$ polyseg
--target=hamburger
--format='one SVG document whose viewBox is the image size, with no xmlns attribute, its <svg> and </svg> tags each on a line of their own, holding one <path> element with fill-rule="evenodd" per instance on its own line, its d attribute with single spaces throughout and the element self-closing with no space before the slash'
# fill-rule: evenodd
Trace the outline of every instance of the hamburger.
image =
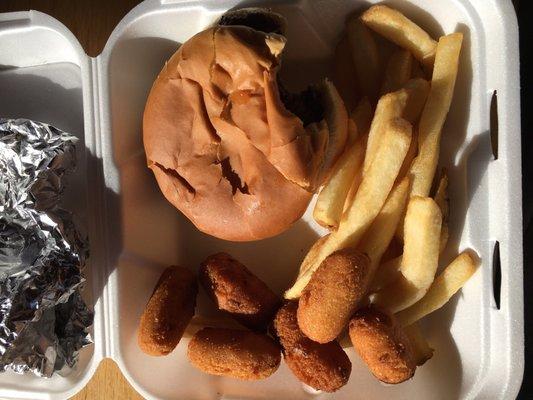
<svg viewBox="0 0 533 400">
<path fill-rule="evenodd" d="M 284 35 L 286 22 L 281 15 L 262 9 L 241 9 L 224 14 L 217 24 L 197 34 L 184 43 L 166 63 L 154 83 L 147 100 L 143 121 L 143 138 L 148 167 L 152 170 L 163 195 L 201 231 L 222 239 L 234 241 L 258 240 L 276 235 L 286 230 L 303 215 L 315 191 L 327 177 L 329 170 L 345 147 L 348 119 L 343 102 L 333 84 L 328 79 L 299 93 L 289 93 L 277 77 L 287 39 Z"/>
</svg>

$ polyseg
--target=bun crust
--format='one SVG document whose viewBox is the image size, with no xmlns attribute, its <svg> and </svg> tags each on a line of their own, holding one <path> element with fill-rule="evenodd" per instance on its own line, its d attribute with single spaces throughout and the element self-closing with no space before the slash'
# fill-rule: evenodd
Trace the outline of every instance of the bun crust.
<svg viewBox="0 0 533 400">
<path fill-rule="evenodd" d="M 281 233 L 302 216 L 306 209 L 320 177 L 328 136 L 327 124 L 322 120 L 323 129 L 318 129 L 316 122 L 305 127 L 299 118 L 286 109 L 280 98 L 277 80 L 280 58 L 286 39 L 278 34 L 261 32 L 245 26 L 222 26 L 218 25 L 199 33 L 182 45 L 166 64 L 153 85 L 146 104 L 143 123 L 143 137 L 148 166 L 153 172 L 164 196 L 202 231 L 222 239 L 237 241 L 259 240 Z"/>
</svg>

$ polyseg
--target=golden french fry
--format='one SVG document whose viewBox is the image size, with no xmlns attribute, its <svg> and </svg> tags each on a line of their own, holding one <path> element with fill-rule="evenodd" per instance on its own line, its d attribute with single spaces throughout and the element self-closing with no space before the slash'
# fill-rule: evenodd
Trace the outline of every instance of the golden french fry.
<svg viewBox="0 0 533 400">
<path fill-rule="evenodd" d="M 419 118 L 427 99 L 430 89 L 430 85 L 427 80 L 420 78 L 412 79 L 406 82 L 404 86 L 408 93 L 408 100 L 406 103 L 405 109 L 402 116 L 413 124 L 417 122 Z"/>
<path fill-rule="evenodd" d="M 351 55 L 350 44 L 346 35 L 344 35 L 339 42 L 335 50 L 332 79 L 340 95 L 344 102 L 347 109 L 350 110 L 356 105 L 357 86 L 354 73 L 355 69 Z"/>
<path fill-rule="evenodd" d="M 403 163 L 400 170 L 398 174 L 397 181 L 402 179 L 407 176 L 411 165 L 413 161 L 417 154 L 417 140 L 418 134 L 415 129 L 413 132 L 413 137 L 409 148 Z M 403 234 L 399 237 L 403 239 Z M 403 222 L 401 226 L 403 230 Z"/>
<path fill-rule="evenodd" d="M 363 97 L 352 112 L 350 117 L 354 122 L 358 131 L 358 137 L 360 137 L 364 148 L 366 149 L 366 145 L 368 134 L 373 116 L 372 107 L 367 97 Z M 358 171 L 350 189 L 347 194 L 343 209 L 344 211 L 351 204 L 362 179 L 362 167 Z"/>
<path fill-rule="evenodd" d="M 442 215 L 440 209 L 434 200 L 415 196 L 410 200 L 406 214 L 404 230 L 404 251 L 400 271 L 405 278 L 420 288 L 428 288 L 432 281 L 437 267 L 438 261 L 439 238 L 442 219 Z"/>
<path fill-rule="evenodd" d="M 391 121 L 382 138 L 380 147 L 376 151 L 374 159 L 367 173 L 363 173 L 363 179 L 354 199 L 354 201 L 343 216 L 339 229 L 346 238 L 346 245 L 356 245 L 379 212 L 391 190 L 404 158 L 409 147 L 412 135 L 412 125 L 400 117 Z"/>
<path fill-rule="evenodd" d="M 434 196 L 434 200 L 439 206 L 441 210 L 442 214 L 442 225 L 441 229 L 440 252 L 442 253 L 446 247 L 449 237 L 448 219 L 449 215 L 449 200 L 447 188 L 448 186 L 448 180 L 447 171 L 443 169 L 436 192 Z"/>
<path fill-rule="evenodd" d="M 412 324 L 432 312 L 442 307 L 467 281 L 476 272 L 478 262 L 467 252 L 463 252 L 457 257 L 452 262 L 434 281 L 424 297 L 413 305 L 397 314 L 398 321 L 404 326 Z"/>
<path fill-rule="evenodd" d="M 392 119 L 401 117 L 405 108 L 408 98 L 408 92 L 405 90 L 400 90 L 395 92 L 386 94 L 380 98 L 377 104 L 374 116 L 371 123 L 367 141 L 366 151 L 363 170 L 364 175 L 368 170 L 380 145 L 380 141 L 383 136 L 387 126 Z"/>
<path fill-rule="evenodd" d="M 417 60 L 413 60 L 412 64 L 411 77 L 414 78 L 421 78 L 426 79 L 426 75 L 422 68 L 420 64 Z"/>
<path fill-rule="evenodd" d="M 401 243 L 403 243 L 404 237 L 403 239 L 404 231 L 404 227 L 405 215 L 400 221 L 397 227 L 397 229 L 395 235 L 396 239 Z"/>
<path fill-rule="evenodd" d="M 421 366 L 433 356 L 434 350 L 430 347 L 428 343 L 424 337 L 418 324 L 414 323 L 404 327 L 404 331 L 409 339 L 413 350 L 415 359 L 417 366 Z"/>
<path fill-rule="evenodd" d="M 443 221 L 441 228 L 440 242 L 439 251 L 441 255 L 444 251 L 448 242 L 449 238 L 449 230 L 448 225 L 447 223 Z"/>
<path fill-rule="evenodd" d="M 372 121 L 373 115 L 373 111 L 370 102 L 367 97 L 363 97 L 359 102 L 356 107 L 351 114 L 350 118 L 354 121 L 358 131 L 359 136 L 367 135 Z"/>
<path fill-rule="evenodd" d="M 447 221 L 449 214 L 449 200 L 447 188 L 449 182 L 446 169 L 443 169 L 434 197 L 435 202 L 439 205 L 442 213 L 443 221 Z"/>
<path fill-rule="evenodd" d="M 386 286 L 390 284 L 398 278 L 400 273 L 399 271 L 400 269 L 402 259 L 402 255 L 394 258 L 382 264 L 377 268 L 371 284 L 369 292 L 373 293 Z"/>
<path fill-rule="evenodd" d="M 312 264 L 314 260 L 319 253 L 322 246 L 327 241 L 330 234 L 326 234 L 326 235 L 318 239 L 309 250 L 300 267 L 298 278 L 304 274 L 308 269 L 312 267 Z"/>
<path fill-rule="evenodd" d="M 357 127 L 356 123 L 350 118 L 348 118 L 348 131 L 346 144 L 345 153 L 350 147 L 350 146 L 354 144 L 359 136 L 360 136 Z"/>
<path fill-rule="evenodd" d="M 377 97 L 381 82 L 381 70 L 379 54 L 373 35 L 363 23 L 355 16 L 347 21 L 347 36 L 350 44 L 352 57 L 355 68 L 357 84 L 362 93 L 372 99 L 376 99 Z"/>
<path fill-rule="evenodd" d="M 411 195 L 424 196 L 428 195 L 431 187 L 438 161 L 440 145 L 441 130 L 450 107 L 457 75 L 459 58 L 463 35 L 459 32 L 439 38 L 430 91 L 419 122 L 419 148 L 418 155 L 413 162 L 410 173 L 413 178 Z"/>
<path fill-rule="evenodd" d="M 396 228 L 405 208 L 410 185 L 409 178 L 404 178 L 399 184 L 392 189 L 383 207 L 364 236 L 359 247 L 360 252 L 367 254 L 371 261 L 370 266 L 370 273 L 373 274 L 394 235 Z"/>
<path fill-rule="evenodd" d="M 437 193 L 434 197 L 435 200 L 441 209 L 443 216 L 441 231 L 441 254 L 447 243 L 449 236 L 448 226 L 447 224 L 449 208 L 448 205 L 448 199 L 446 190 L 448 182 L 445 170 L 443 168 L 443 177 L 444 181 L 439 181 L 439 185 Z M 418 132 L 413 132 L 413 141 L 403 164 L 397 179 L 409 175 L 411 166 L 416 155 L 417 150 L 417 143 L 413 149 L 414 140 L 418 138 Z M 402 218 L 396 230 L 395 237 L 401 242 L 403 242 L 404 218 Z"/>
<path fill-rule="evenodd" d="M 381 145 L 376 153 L 374 161 L 362 180 L 353 202 L 343 215 L 337 231 L 331 233 L 312 262 L 312 266 L 305 272 L 285 294 L 286 298 L 291 299 L 298 298 L 310 279 L 312 275 L 326 257 L 337 250 L 348 247 L 356 247 L 360 240 L 382 208 L 392 188 L 398 172 L 410 144 L 412 127 L 408 122 L 402 119 L 396 119 L 391 122 L 384 136 Z"/>
<path fill-rule="evenodd" d="M 346 198 L 358 171 L 362 166 L 364 154 L 364 145 L 362 140 L 359 140 L 346 151 L 342 155 L 334 166 L 329 178 L 320 192 L 315 205 L 313 215 L 314 219 L 321 225 L 330 229 L 337 229 L 342 215 Z"/>
<path fill-rule="evenodd" d="M 371 285 L 371 288 L 370 292 L 375 292 L 392 282 L 399 277 L 399 272 L 402 259 L 402 254 L 380 265 L 377 269 Z M 445 249 L 449 236 L 448 225 L 443 221 L 441 228 L 441 233 L 439 243 L 439 253 L 441 254 Z M 402 223 L 402 230 L 403 228 L 403 220 Z"/>
<path fill-rule="evenodd" d="M 358 170 L 346 197 L 343 208 L 343 214 L 349 208 L 352 203 L 356 193 L 361 183 L 362 179 L 362 167 L 358 169 Z"/>
<path fill-rule="evenodd" d="M 397 178 L 397 180 L 409 175 L 412 164 L 417 155 L 418 149 L 418 131 L 414 129 L 413 134 L 413 139 L 411 145 L 405 158 Z M 405 213 L 401 219 L 397 227 L 395 234 L 396 239 L 403 244 L 404 225 Z"/>
<path fill-rule="evenodd" d="M 363 173 L 368 170 L 368 168 L 373 159 L 376 150 L 380 145 L 380 141 L 383 134 L 384 130 L 391 119 L 402 117 L 412 124 L 416 121 L 425 102 L 429 91 L 429 83 L 422 79 L 414 79 L 407 82 L 405 87 L 395 92 L 389 93 L 381 97 L 377 104 L 375 113 L 369 131 Z"/>
<path fill-rule="evenodd" d="M 416 59 L 430 70 L 434 60 L 437 43 L 421 28 L 398 11 L 383 5 L 376 5 L 371 7 L 361 15 L 361 19 L 368 27 L 399 46 L 411 52 Z"/>
<path fill-rule="evenodd" d="M 412 62 L 412 56 L 409 51 L 402 49 L 397 49 L 391 56 L 387 64 L 381 88 L 381 93 L 384 94 L 398 90 L 411 78 Z"/>
<path fill-rule="evenodd" d="M 433 199 L 415 196 L 410 198 L 404 224 L 404 250 L 400 270 L 401 274 L 399 278 L 376 293 L 374 301 L 379 305 L 393 312 L 398 312 L 412 305 L 424 296 L 433 281 L 438 264 L 442 216 L 440 209 Z"/>
</svg>

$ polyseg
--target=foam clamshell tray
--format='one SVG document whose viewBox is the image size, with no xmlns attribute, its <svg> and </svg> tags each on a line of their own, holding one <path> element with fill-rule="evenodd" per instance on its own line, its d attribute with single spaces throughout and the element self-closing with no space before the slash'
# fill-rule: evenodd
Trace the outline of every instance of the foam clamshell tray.
<svg viewBox="0 0 533 400">
<path fill-rule="evenodd" d="M 288 18 L 288 43 L 283 74 L 297 87 L 325 75 L 347 14 L 364 9 L 378 1 L 340 0 L 241 2 L 237 0 L 146 0 L 131 11 L 116 27 L 99 57 L 88 57 L 72 33 L 51 17 L 35 11 L 0 14 L 0 115 L 7 118 L 23 117 L 46 122 L 79 137 L 79 163 L 65 196 L 70 208 L 86 223 L 91 245 L 91 257 L 85 271 L 88 281 L 83 295 L 94 308 L 93 345 L 83 350 L 75 371 L 67 377 L 40 378 L 5 373 L 0 375 L 0 398 L 65 399 L 84 388 L 104 356 L 114 359 L 135 389 L 147 399 L 387 399 L 507 399 L 516 397 L 523 375 L 523 317 L 518 28 L 511 0 L 393 0 L 385 2 L 405 13 L 435 37 L 458 30 L 465 35 L 453 104 L 444 128 L 440 163 L 448 167 L 453 208 L 450 224 L 451 241 L 443 261 L 449 261 L 458 249 L 475 248 L 483 260 L 480 271 L 451 303 L 422 322 L 429 341 L 436 350 L 435 355 L 408 383 L 388 387 L 376 381 L 351 348 L 347 350 L 354 367 L 349 383 L 335 394 L 310 393 L 297 381 L 283 363 L 275 374 L 262 382 L 247 382 L 207 375 L 193 368 L 186 358 L 187 336 L 168 357 L 154 358 L 143 354 L 136 344 L 136 329 L 144 306 L 162 270 L 169 264 L 181 264 L 194 270 L 207 255 L 225 250 L 239 259 L 280 294 L 288 286 L 309 246 L 325 231 L 312 220 L 312 203 L 304 218 L 280 236 L 258 242 L 230 243 L 202 234 L 163 198 L 146 164 L 141 135 L 142 113 L 148 92 L 161 67 L 180 44 L 215 21 L 225 10 L 245 6 L 268 6 Z M 212 305 L 201 291 L 192 328 L 219 323 Z"/>
</svg>

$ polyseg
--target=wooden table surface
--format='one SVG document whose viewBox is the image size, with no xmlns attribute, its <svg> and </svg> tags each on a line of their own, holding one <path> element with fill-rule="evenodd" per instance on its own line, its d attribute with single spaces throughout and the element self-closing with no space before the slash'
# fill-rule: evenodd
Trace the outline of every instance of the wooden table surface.
<svg viewBox="0 0 533 400">
<path fill-rule="evenodd" d="M 89 56 L 96 56 L 101 52 L 111 32 L 121 19 L 136 5 L 142 0 L 0 0 L 0 12 L 20 11 L 32 9 L 46 13 L 56 18 L 74 33 Z M 105 359 L 100 364 L 95 374 L 86 387 L 78 394 L 71 400 L 115 400 L 142 399 L 127 382 L 114 362 L 109 359 Z"/>
</svg>

